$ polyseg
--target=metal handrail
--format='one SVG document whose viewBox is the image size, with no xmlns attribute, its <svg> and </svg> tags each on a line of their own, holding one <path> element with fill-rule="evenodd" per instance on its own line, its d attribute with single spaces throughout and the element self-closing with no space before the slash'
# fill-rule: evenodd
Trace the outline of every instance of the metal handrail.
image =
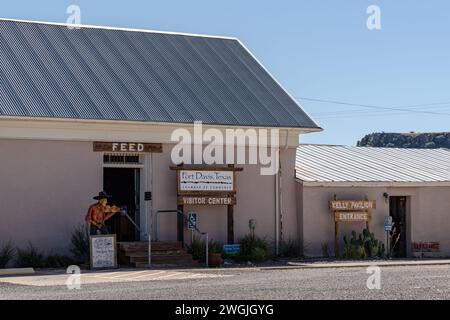
<svg viewBox="0 0 450 320">
<path fill-rule="evenodd" d="M 186 215 L 183 211 L 178 209 L 173 209 L 175 210 L 160 210 L 156 211 L 155 220 L 156 230 L 155 241 L 158 241 L 158 217 L 159 213 L 171 213 L 169 212 L 180 214 L 183 216 L 183 220 L 186 221 L 187 219 Z M 197 226 L 193 229 L 201 235 L 206 237 L 206 267 L 210 266 L 209 265 L 209 260 L 208 256 L 209 252 L 209 237 L 208 232 L 203 232 L 198 229 Z M 149 233 L 150 233 L 148 237 L 149 245 L 148 244 L 149 249 L 148 256 L 149 254 L 148 263 L 150 268 L 151 266 L 151 235 L 153 231 L 153 223 L 151 223 L 151 229 Z"/>
<path fill-rule="evenodd" d="M 139 226 L 138 227 L 134 220 L 130 217 L 127 211 L 127 209 L 122 209 L 122 210 L 118 212 L 123 216 L 125 216 L 132 224 L 139 233 L 141 232 L 141 230 Z"/>
</svg>

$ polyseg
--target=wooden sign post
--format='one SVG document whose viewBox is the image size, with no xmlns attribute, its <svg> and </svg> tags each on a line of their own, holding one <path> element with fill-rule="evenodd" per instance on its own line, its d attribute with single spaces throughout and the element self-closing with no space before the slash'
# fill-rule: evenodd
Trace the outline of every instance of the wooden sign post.
<svg viewBox="0 0 450 320">
<path fill-rule="evenodd" d="M 366 229 L 369 230 L 369 222 L 371 218 L 371 210 L 376 208 L 376 201 L 371 201 L 367 199 L 367 197 L 363 200 L 337 200 L 337 196 L 334 194 L 334 200 L 330 201 L 329 206 L 334 218 L 335 226 L 335 257 L 339 257 L 339 222 L 366 222 Z"/>
<path fill-rule="evenodd" d="M 177 198 L 178 210 L 184 211 L 184 205 L 227 205 L 227 240 L 228 244 L 234 244 L 234 206 L 236 203 L 236 172 L 242 171 L 242 168 L 237 168 L 233 165 L 223 166 L 193 165 L 178 165 L 170 168 L 177 171 Z M 184 241 L 184 228 L 183 217 L 179 216 L 177 232 L 178 234 L 178 241 Z"/>
</svg>

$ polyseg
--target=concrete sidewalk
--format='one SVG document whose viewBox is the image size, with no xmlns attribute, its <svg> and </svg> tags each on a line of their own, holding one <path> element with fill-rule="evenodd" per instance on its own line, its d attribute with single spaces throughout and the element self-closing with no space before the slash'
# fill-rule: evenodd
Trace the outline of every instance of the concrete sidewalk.
<svg viewBox="0 0 450 320">
<path fill-rule="evenodd" d="M 35 273 L 35 270 L 32 268 L 8 268 L 6 269 L 0 269 L 0 276 L 15 276 L 26 275 L 30 275 Z"/>
</svg>

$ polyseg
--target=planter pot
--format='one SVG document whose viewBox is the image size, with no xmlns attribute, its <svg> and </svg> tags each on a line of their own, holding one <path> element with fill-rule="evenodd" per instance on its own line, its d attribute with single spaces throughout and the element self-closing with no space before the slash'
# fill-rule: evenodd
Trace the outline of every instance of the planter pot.
<svg viewBox="0 0 450 320">
<path fill-rule="evenodd" d="M 222 265 L 223 261 L 221 254 L 222 253 L 209 253 L 208 258 L 209 267 L 219 267 Z"/>
</svg>

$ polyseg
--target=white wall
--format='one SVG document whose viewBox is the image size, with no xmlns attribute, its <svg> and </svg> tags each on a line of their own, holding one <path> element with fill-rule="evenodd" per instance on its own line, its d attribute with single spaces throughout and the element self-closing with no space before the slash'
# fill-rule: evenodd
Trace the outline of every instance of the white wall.
<svg viewBox="0 0 450 320">
<path fill-rule="evenodd" d="M 92 143 L 86 142 L 81 142 L 14 140 L 0 140 L 0 243 L 10 240 L 17 246 L 24 247 L 30 242 L 48 253 L 53 252 L 63 252 L 67 250 L 70 244 L 70 237 L 73 227 L 83 222 L 88 206 L 95 201 L 91 198 L 102 189 L 102 154 L 92 152 Z"/>
<path fill-rule="evenodd" d="M 93 203 L 92 197 L 102 189 L 102 153 L 92 152 L 92 142 L 13 140 L 0 140 L 0 243 L 11 239 L 17 246 L 24 247 L 29 240 L 36 246 L 48 252 L 64 252 L 69 248 L 71 232 L 74 226 L 84 222 L 84 217 L 88 207 Z M 275 239 L 275 176 L 261 176 L 259 165 L 241 165 L 243 171 L 237 173 L 237 204 L 234 210 L 235 241 L 249 233 L 249 219 L 257 219 L 256 234 L 273 243 Z M 150 155 L 153 171 L 151 175 L 153 199 L 152 203 L 153 213 L 161 209 L 176 209 L 176 176 L 174 171 L 169 168 L 172 164 L 170 156 L 172 144 L 163 144 L 163 153 Z M 297 238 L 297 226 L 295 181 L 293 177 L 295 156 L 295 147 L 281 151 L 281 159 L 283 171 L 282 183 L 283 197 L 283 228 L 285 239 Z M 199 215 L 199 229 L 209 232 L 211 238 L 224 243 L 227 241 L 227 213 L 226 206 L 185 206 L 185 211 L 197 211 Z M 176 215 L 162 213 L 159 220 L 159 232 L 160 240 L 176 240 Z M 190 234 L 185 230 L 186 241 Z"/>
<path fill-rule="evenodd" d="M 381 187 L 363 188 L 350 187 L 346 188 L 320 187 L 307 187 L 299 185 L 297 188 L 299 204 L 298 216 L 300 220 L 298 233 L 305 246 L 305 253 L 309 256 L 322 256 L 321 244 L 327 244 L 332 255 L 334 251 L 334 220 L 328 206 L 329 201 L 333 199 L 333 195 L 337 194 L 339 200 L 361 200 L 367 195 L 370 200 L 376 200 L 377 209 L 373 210 L 370 225 L 371 230 L 379 240 L 386 242 L 386 235 L 384 229 L 384 216 L 389 215 L 389 202 L 384 199 L 383 193 L 387 192 L 390 196 L 407 196 L 409 202 L 407 212 L 407 255 L 412 256 L 411 242 L 440 242 L 441 252 L 437 254 L 425 254 L 429 256 L 450 256 L 450 187 L 385 188 Z M 350 235 L 353 229 L 359 234 L 366 225 L 362 222 L 354 223 L 340 223 L 339 235 L 341 252 L 344 245 L 343 240 L 343 235 Z"/>
</svg>

